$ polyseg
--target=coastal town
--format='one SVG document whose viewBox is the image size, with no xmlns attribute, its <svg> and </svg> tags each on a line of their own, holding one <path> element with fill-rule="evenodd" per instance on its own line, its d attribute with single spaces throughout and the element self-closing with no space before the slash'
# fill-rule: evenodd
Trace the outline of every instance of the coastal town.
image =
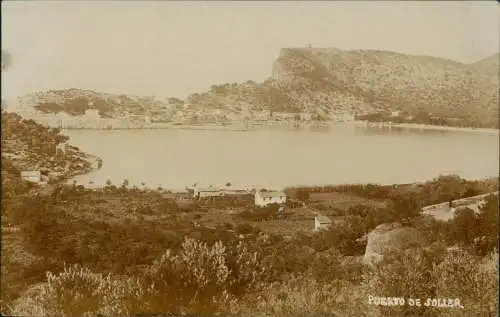
<svg viewBox="0 0 500 317">
<path fill-rule="evenodd" d="M 66 129 L 118 130 L 123 129 L 168 129 L 175 128 L 237 130 L 252 130 L 269 127 L 300 128 L 326 128 L 338 125 L 391 128 L 395 127 L 425 130 L 442 130 L 459 131 L 463 130 L 493 133 L 498 133 L 498 127 L 486 127 L 463 116 L 443 115 L 422 111 L 412 113 L 400 110 L 392 110 L 382 107 L 369 107 L 349 99 L 344 100 L 345 104 L 312 107 L 305 104 L 303 108 L 310 111 L 274 111 L 270 109 L 257 108 L 253 105 L 245 102 L 237 102 L 216 106 L 208 106 L 202 102 L 192 103 L 175 98 L 168 98 L 164 101 L 157 100 L 153 97 L 145 97 L 105 94 L 84 90 L 68 90 L 40 92 L 17 98 L 14 111 L 25 119 L 30 119 L 48 127 Z"/>
<path fill-rule="evenodd" d="M 163 103 L 158 102 L 142 106 L 141 110 L 136 113 L 121 113 L 114 117 L 102 116 L 99 110 L 94 107 L 95 101 L 89 100 L 92 96 L 84 95 L 85 99 L 83 106 L 85 110 L 79 115 L 71 115 L 65 112 L 52 113 L 39 111 L 32 105 L 52 103 L 56 104 L 68 101 L 57 94 L 50 94 L 44 98 L 44 93 L 18 98 L 16 112 L 24 118 L 36 120 L 40 124 L 51 127 L 56 127 L 64 129 L 159 129 L 172 127 L 204 125 L 203 126 L 221 127 L 239 125 L 243 128 L 250 128 L 254 126 L 263 126 L 276 124 L 281 125 L 304 125 L 309 123 L 330 121 L 335 122 L 354 122 L 354 114 L 349 112 L 336 112 L 328 116 L 324 113 L 298 112 L 278 112 L 265 109 L 261 110 L 249 109 L 248 105 L 239 104 L 228 108 L 237 110 L 227 110 L 197 107 L 182 103 L 175 98 Z M 135 102 L 140 103 L 137 98 Z"/>
</svg>

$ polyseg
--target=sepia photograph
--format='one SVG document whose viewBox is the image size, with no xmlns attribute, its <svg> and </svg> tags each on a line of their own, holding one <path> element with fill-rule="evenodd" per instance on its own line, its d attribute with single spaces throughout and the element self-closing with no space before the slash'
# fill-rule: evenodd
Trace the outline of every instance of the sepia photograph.
<svg viewBox="0 0 500 317">
<path fill-rule="evenodd" d="M 496 1 L 38 1 L 12 1 L 1 2 L 1 239 L 0 316 L 60 317 L 499 317 L 499 141 L 500 4 Z"/>
</svg>

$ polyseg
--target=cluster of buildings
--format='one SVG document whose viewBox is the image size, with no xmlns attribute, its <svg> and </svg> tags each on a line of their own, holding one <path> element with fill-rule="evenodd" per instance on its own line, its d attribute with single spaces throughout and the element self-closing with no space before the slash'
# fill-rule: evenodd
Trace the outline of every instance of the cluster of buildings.
<svg viewBox="0 0 500 317">
<path fill-rule="evenodd" d="M 263 207 L 267 206 L 271 204 L 275 204 L 284 205 L 287 200 L 286 194 L 282 191 L 270 191 L 257 189 L 257 190 L 248 188 L 246 189 L 234 189 L 229 186 L 223 187 L 210 186 L 206 187 L 198 187 L 197 184 L 190 187 L 186 187 L 187 190 L 192 193 L 192 197 L 196 199 L 204 198 L 217 197 L 240 195 L 248 195 L 254 193 L 254 202 L 256 206 Z"/>
<path fill-rule="evenodd" d="M 282 191 L 276 191 L 245 189 L 233 189 L 228 186 L 224 187 L 217 187 L 213 186 L 205 187 L 199 187 L 195 185 L 194 186 L 186 188 L 191 195 L 191 197 L 195 199 L 215 197 L 219 197 L 241 195 L 248 195 L 253 193 L 255 206 L 261 207 L 265 207 L 272 204 L 276 204 L 280 205 L 280 212 L 283 212 L 287 199 L 287 195 Z M 38 170 L 21 171 L 21 179 L 41 185 L 46 184 L 48 177 Z M 314 222 L 314 231 L 324 230 L 330 227 L 332 223 L 331 219 L 322 215 L 316 215 Z M 184 190 L 176 195 L 180 194 L 184 194 Z"/>
<path fill-rule="evenodd" d="M 263 207 L 267 206 L 271 204 L 275 204 L 284 205 L 287 200 L 287 195 L 282 191 L 273 191 L 263 190 L 257 189 L 257 190 L 248 188 L 246 189 L 237 189 L 229 187 L 230 186 L 222 187 L 211 186 L 205 187 L 198 187 L 195 183 L 195 185 L 186 188 L 192 195 L 193 198 L 198 199 L 203 198 L 218 197 L 240 195 L 249 195 L 253 193 L 254 197 L 254 202 L 256 206 Z"/>
<path fill-rule="evenodd" d="M 188 189 L 192 193 L 192 197 L 196 199 L 204 198 L 217 197 L 237 195 L 245 195 L 249 194 L 249 191 L 244 189 L 234 189 L 227 187 L 226 188 L 220 187 L 211 186 L 207 187 L 200 187 L 194 186 Z"/>
<path fill-rule="evenodd" d="M 306 112 L 282 112 L 267 110 L 250 110 L 248 105 L 243 104 L 225 109 L 220 109 L 214 106 L 198 107 L 189 104 L 162 106 L 158 105 L 148 113 L 141 115 L 136 115 L 128 113 L 113 118 L 101 117 L 98 110 L 93 108 L 93 102 L 89 101 L 88 108 L 83 115 L 75 116 L 63 112 L 53 113 L 44 113 L 37 111 L 30 105 L 42 102 L 49 102 L 62 103 L 71 97 L 52 93 L 25 96 L 18 101 L 20 106 L 16 111 L 23 117 L 32 119 L 43 125 L 65 129 L 116 129 L 139 128 L 161 128 L 167 123 L 179 124 L 200 123 L 214 123 L 240 121 L 260 123 L 273 121 L 290 122 L 312 122 L 319 116 L 338 122 L 349 122 L 354 121 L 354 116 L 347 112 L 333 113 L 329 115 L 320 111 Z"/>
<path fill-rule="evenodd" d="M 45 126 L 56 127 L 63 129 L 118 129 L 141 128 L 154 128 L 154 124 L 151 120 L 149 116 L 139 115 L 129 115 L 118 118 L 102 118 L 97 109 L 88 109 L 83 116 L 73 116 L 63 112 L 55 114 L 35 113 L 31 112 L 19 111 L 18 112 L 22 117 L 35 120 L 36 122 Z"/>
<path fill-rule="evenodd" d="M 272 191 L 257 189 L 258 190 L 244 189 L 235 189 L 211 186 L 205 188 L 194 186 L 187 189 L 192 193 L 192 197 L 196 199 L 214 197 L 220 197 L 234 195 L 247 195 L 253 192 L 255 206 L 261 207 L 265 207 L 272 204 L 277 204 L 281 206 L 280 211 L 282 211 L 287 201 L 287 195 L 282 191 Z M 332 221 L 329 217 L 322 215 L 316 215 L 314 221 L 314 231 L 318 231 L 327 229 L 332 225 Z"/>
</svg>

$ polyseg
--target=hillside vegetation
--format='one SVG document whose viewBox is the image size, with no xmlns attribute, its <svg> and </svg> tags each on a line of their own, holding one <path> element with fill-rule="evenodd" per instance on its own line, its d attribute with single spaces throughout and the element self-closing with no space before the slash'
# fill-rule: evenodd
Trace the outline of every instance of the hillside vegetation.
<svg viewBox="0 0 500 317">
<path fill-rule="evenodd" d="M 295 103 L 301 103 L 301 98 L 328 94 L 328 103 L 339 95 L 354 97 L 358 102 L 368 104 L 377 109 L 396 110 L 403 110 L 415 115 L 423 111 L 443 116 L 466 117 L 485 124 L 494 124 L 498 119 L 498 60 L 494 56 L 471 65 L 434 57 L 409 55 L 383 51 L 367 50 L 344 51 L 325 49 L 283 49 L 274 66 L 273 77 L 279 86 L 285 91 L 291 88 L 298 92 L 299 98 L 295 99 Z"/>
<path fill-rule="evenodd" d="M 150 97 L 144 97 L 130 96 L 123 94 L 111 94 L 98 92 L 90 90 L 72 88 L 70 89 L 50 90 L 37 92 L 18 98 L 20 104 L 20 108 L 24 110 L 34 110 L 46 113 L 63 113 L 74 116 L 83 115 L 87 109 L 93 108 L 99 110 L 99 114 L 103 117 L 118 117 L 123 114 L 134 115 L 144 115 L 146 108 L 150 110 L 155 109 L 156 102 Z"/>
<path fill-rule="evenodd" d="M 18 233 L 9 233 L 8 239 L 18 239 L 17 248 L 2 252 L 2 313 L 18 316 L 177 316 L 185 314 L 200 316 L 322 316 L 329 317 L 352 316 L 379 317 L 419 315 L 426 316 L 496 316 L 498 312 L 498 281 L 495 267 L 498 260 L 498 196 L 491 197 L 479 214 L 464 209 L 453 221 L 442 223 L 418 213 L 419 198 L 431 192 L 437 197 L 458 196 L 491 190 L 490 186 L 498 187 L 497 179 L 490 184 L 441 177 L 417 187 L 398 187 L 374 185 L 360 185 L 314 188 L 308 190 L 342 192 L 363 197 L 389 199 L 389 204 L 381 209 L 360 204 L 345 211 L 345 221 L 334 224 L 329 230 L 312 233 L 298 232 L 286 238 L 260 229 L 262 223 L 283 221 L 278 219 L 247 222 L 246 226 L 226 224 L 211 228 L 192 225 L 193 214 L 208 213 L 197 205 L 190 211 L 181 211 L 173 200 L 162 197 L 161 193 L 111 185 L 99 191 L 77 186 L 61 186 L 51 195 L 35 198 L 21 194 L 3 199 L 2 216 L 21 228 Z M 367 246 L 359 240 L 382 223 L 402 222 L 420 232 L 425 238 L 424 245 L 413 246 L 387 254 L 381 264 L 369 268 L 361 262 Z M 442 309 L 431 307 L 388 307 L 367 305 L 367 297 L 394 293 L 406 297 L 458 297 L 466 309 Z M 31 261 L 19 257 L 20 252 L 31 254 Z M 446 248 L 459 245 L 458 256 Z M 233 202 L 226 201 L 226 207 L 233 207 Z M 219 204 L 213 206 L 223 214 Z M 295 208 L 286 213 L 295 214 Z"/>
<path fill-rule="evenodd" d="M 152 97 L 139 97 L 108 94 L 76 89 L 40 92 L 21 98 L 23 107 L 49 113 L 64 113 L 75 116 L 83 114 L 86 108 L 97 108 L 102 117 L 115 117 L 135 115 L 148 115 L 157 120 L 168 120 L 174 112 L 182 112 L 189 117 L 195 114 L 215 118 L 227 117 L 237 120 L 252 116 L 252 112 L 267 110 L 278 112 L 307 112 L 327 119 L 335 112 L 348 112 L 360 114 L 401 110 L 413 116 L 424 113 L 442 117 L 450 117 L 461 121 L 463 125 L 481 127 L 498 127 L 499 82 L 498 77 L 498 54 L 471 64 L 433 57 L 402 54 L 393 52 L 372 50 L 355 50 L 343 51 L 333 48 L 284 48 L 272 66 L 272 75 L 262 83 L 252 81 L 212 85 L 208 90 L 190 95 L 184 100 L 173 98 L 158 100 Z"/>
<path fill-rule="evenodd" d="M 50 173 L 57 177 L 67 177 L 88 172 L 92 169 L 90 156 L 84 153 L 77 148 L 66 143 L 70 137 L 60 134 L 60 129 L 54 128 L 48 128 L 44 127 L 32 120 L 27 120 L 16 114 L 3 111 L 1 116 L 2 168 L 2 172 L 5 172 L 5 176 L 19 176 L 20 171 L 25 170 L 39 170 L 46 174 Z"/>
</svg>

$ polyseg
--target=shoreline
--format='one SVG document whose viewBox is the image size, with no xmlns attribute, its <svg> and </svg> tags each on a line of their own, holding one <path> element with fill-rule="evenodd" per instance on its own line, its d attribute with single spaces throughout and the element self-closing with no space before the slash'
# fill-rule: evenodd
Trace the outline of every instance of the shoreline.
<svg viewBox="0 0 500 317">
<path fill-rule="evenodd" d="M 428 130 L 456 132 L 467 132 L 476 133 L 493 134 L 500 135 L 500 129 L 488 128 L 477 128 L 465 127 L 443 126 L 425 124 L 407 123 L 394 123 L 390 124 L 386 122 L 380 123 L 375 123 L 359 121 L 355 121 L 357 125 L 361 124 L 367 127 L 397 128 L 409 129 Z"/>
<path fill-rule="evenodd" d="M 291 184 L 279 186 L 266 186 L 253 184 L 233 186 L 227 188 L 223 185 L 218 185 L 214 184 L 204 187 L 210 187 L 233 191 L 236 190 L 251 192 L 259 188 L 265 188 L 269 190 L 281 190 L 303 188 L 330 187 L 345 186 L 364 186 L 371 185 L 387 187 L 387 186 L 400 187 L 416 186 L 428 182 L 432 181 L 440 176 L 445 176 L 449 174 L 443 173 L 432 178 L 410 181 L 404 181 L 392 183 L 380 182 L 372 182 L 368 181 L 364 182 L 351 182 L 304 184 Z M 189 191 L 190 185 L 178 186 L 163 186 L 163 184 L 159 184 L 155 186 L 142 185 L 138 182 L 131 181 L 128 186 L 128 189 L 136 189 L 142 191 L 147 191 L 169 193 L 185 193 Z M 91 181 L 89 182 L 79 182 L 75 185 L 81 185 L 87 189 L 96 190 L 101 190 L 109 186 L 106 182 Z M 477 181 L 482 182 L 497 181 L 499 180 L 497 176 L 493 176 L 473 178 L 465 178 L 457 174 L 462 179 L 469 181 Z M 65 179 L 61 182 L 62 184 L 71 185 L 77 177 L 87 175 L 100 169 L 94 169 L 92 171 L 75 175 Z M 112 186 L 120 187 L 122 185 L 121 181 L 111 183 Z M 124 177 L 124 180 L 129 178 Z"/>
<path fill-rule="evenodd" d="M 170 124 L 161 126 L 120 128 L 107 129 L 91 128 L 63 128 L 62 130 L 72 131 L 73 130 L 89 130 L 112 131 L 135 130 L 198 130 L 221 131 L 230 131 L 239 132 L 256 131 L 268 129 L 273 129 L 308 130 L 318 128 L 329 128 L 342 126 L 347 127 L 383 128 L 388 129 L 394 128 L 427 131 L 436 131 L 459 132 L 478 133 L 496 135 L 500 135 L 500 129 L 445 126 L 411 123 L 398 123 L 355 121 L 347 123 L 343 122 L 339 122 L 327 121 L 328 122 L 308 123 L 300 123 L 298 124 L 285 122 L 259 123 L 250 124 L 246 126 L 240 123 L 234 123 L 225 125 L 215 124 L 210 124 L 188 125 L 190 124 L 176 125 Z"/>
<path fill-rule="evenodd" d="M 103 160 L 99 157 L 98 156 L 85 153 L 86 157 L 86 159 L 91 165 L 89 170 L 83 171 L 77 171 L 73 173 L 64 174 L 59 177 L 53 179 L 53 183 L 51 183 L 55 185 L 58 184 L 69 184 L 71 180 L 75 180 L 78 176 L 82 176 L 87 175 L 93 172 L 97 171 L 101 169 L 103 164 Z"/>
</svg>

